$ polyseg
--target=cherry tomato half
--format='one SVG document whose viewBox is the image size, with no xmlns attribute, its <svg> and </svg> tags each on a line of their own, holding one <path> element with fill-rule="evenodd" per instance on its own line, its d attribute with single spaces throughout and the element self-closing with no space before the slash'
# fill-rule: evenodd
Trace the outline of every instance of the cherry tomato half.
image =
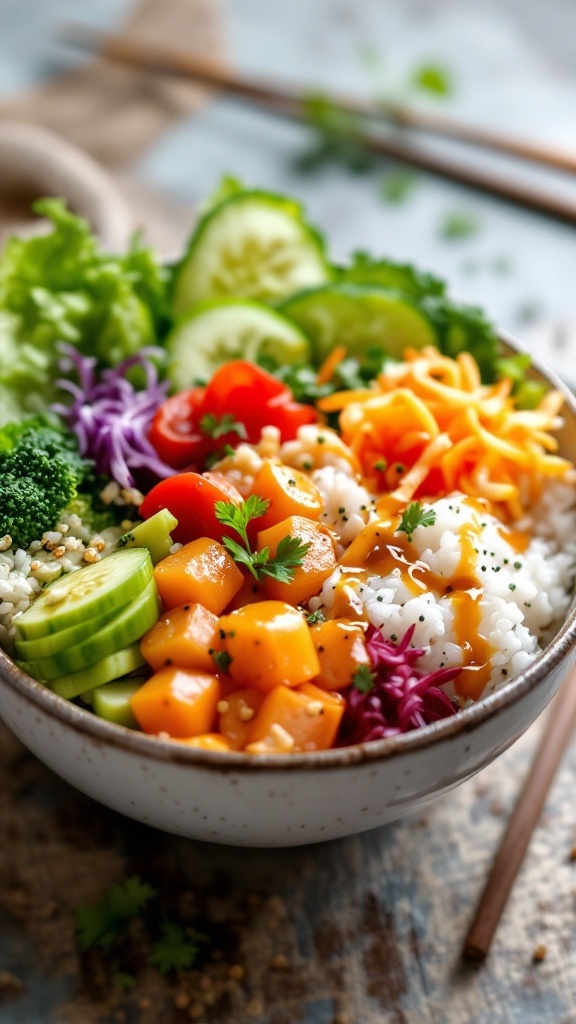
<svg viewBox="0 0 576 1024">
<path fill-rule="evenodd" d="M 235 533 L 222 525 L 215 516 L 214 505 L 218 501 L 241 503 L 243 498 L 230 482 L 226 480 L 226 487 L 219 485 L 218 474 L 211 474 L 211 480 L 195 472 L 184 472 L 159 482 L 146 496 L 139 510 L 142 518 L 147 519 L 165 507 L 178 519 L 178 527 L 171 532 L 175 541 L 185 544 L 200 537 L 207 537 L 220 541 L 224 535 L 235 537 Z"/>
<path fill-rule="evenodd" d="M 202 417 L 205 397 L 205 388 L 197 387 L 177 394 L 163 402 L 155 414 L 148 436 L 149 440 L 162 460 L 168 465 L 180 470 L 194 463 L 201 467 L 206 457 L 212 449 L 212 440 L 201 432 L 199 424 Z"/>
</svg>

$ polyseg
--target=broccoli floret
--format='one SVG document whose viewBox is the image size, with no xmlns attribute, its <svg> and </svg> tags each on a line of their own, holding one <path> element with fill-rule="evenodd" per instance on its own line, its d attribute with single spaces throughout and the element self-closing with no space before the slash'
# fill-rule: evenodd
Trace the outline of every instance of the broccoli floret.
<svg viewBox="0 0 576 1024">
<path fill-rule="evenodd" d="M 77 515 L 92 532 L 99 533 L 106 528 L 118 525 L 123 518 L 122 510 L 115 506 L 106 506 L 95 497 L 90 494 L 81 493 L 74 497 L 66 509 L 66 513 Z"/>
<path fill-rule="evenodd" d="M 9 452 L 0 455 L 0 535 L 10 535 L 13 544 L 26 549 L 34 539 L 40 539 L 45 531 L 53 528 L 62 512 L 77 494 L 78 475 L 76 469 L 67 452 L 57 452 L 49 447 L 37 447 L 30 439 L 18 442 Z"/>
</svg>

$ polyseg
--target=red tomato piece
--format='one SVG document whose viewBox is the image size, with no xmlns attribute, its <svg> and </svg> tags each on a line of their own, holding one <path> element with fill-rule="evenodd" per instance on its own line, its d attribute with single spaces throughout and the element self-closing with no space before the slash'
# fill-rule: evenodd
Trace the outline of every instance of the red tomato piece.
<svg viewBox="0 0 576 1024">
<path fill-rule="evenodd" d="M 184 472 L 159 482 L 146 496 L 139 510 L 142 518 L 147 519 L 163 508 L 167 508 L 178 519 L 178 527 L 171 532 L 175 541 L 185 544 L 200 537 L 207 537 L 221 542 L 223 536 L 237 537 L 234 531 L 222 525 L 215 516 L 214 506 L 217 501 L 231 502 L 241 504 L 243 500 L 239 492 L 227 481 L 225 489 L 206 477 L 194 472 Z"/>
<path fill-rule="evenodd" d="M 317 414 L 311 406 L 303 405 L 295 401 L 289 388 L 265 370 L 248 362 L 237 361 L 227 364 L 216 372 L 206 390 L 205 408 L 216 415 L 233 414 L 236 420 L 244 424 L 250 442 L 255 443 L 260 439 L 262 427 L 269 425 L 277 426 L 281 430 L 282 441 L 295 438 L 299 426 L 317 421 Z"/>
<path fill-rule="evenodd" d="M 212 451 L 214 444 L 213 440 L 202 433 L 199 424 L 204 412 L 205 388 L 196 387 L 179 393 L 169 398 L 160 406 L 155 415 L 148 436 L 149 440 L 162 460 L 176 469 L 181 469 L 194 463 L 201 468 L 207 455 Z"/>
</svg>

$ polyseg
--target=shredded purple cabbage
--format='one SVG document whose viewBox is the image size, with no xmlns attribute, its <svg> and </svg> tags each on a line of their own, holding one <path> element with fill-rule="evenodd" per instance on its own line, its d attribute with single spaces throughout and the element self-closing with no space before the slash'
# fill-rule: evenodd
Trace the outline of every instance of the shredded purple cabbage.
<svg viewBox="0 0 576 1024">
<path fill-rule="evenodd" d="M 66 379 L 57 379 L 56 386 L 72 395 L 72 405 L 54 404 L 51 409 L 61 416 L 78 439 L 81 455 L 94 461 L 97 472 L 108 475 L 122 487 L 129 488 L 136 485 L 135 474 L 143 473 L 150 477 L 161 479 L 174 475 L 175 470 L 161 461 L 147 437 L 154 415 L 166 396 L 168 383 L 160 383 L 156 369 L 148 357 L 160 353 L 158 349 L 151 347 L 144 348 L 137 354 L 128 358 L 114 368 L 103 370 L 98 378 L 95 368 L 98 360 L 82 355 L 73 345 L 61 344 L 60 349 L 63 355 L 58 368 L 65 374 L 75 369 L 78 379 L 78 384 Z M 144 372 L 146 384 L 143 390 L 137 391 L 125 376 L 131 367 L 140 367 Z"/>
<path fill-rule="evenodd" d="M 344 692 L 347 705 L 342 724 L 339 741 L 346 745 L 394 736 L 454 715 L 458 708 L 440 688 L 441 684 L 451 681 L 462 670 L 458 667 L 441 669 L 427 674 L 414 666 L 425 651 L 409 646 L 415 627 L 411 626 L 397 645 L 385 640 L 378 629 L 371 626 L 367 634 L 367 648 L 375 677 L 373 687 L 366 693 L 352 686 Z"/>
</svg>

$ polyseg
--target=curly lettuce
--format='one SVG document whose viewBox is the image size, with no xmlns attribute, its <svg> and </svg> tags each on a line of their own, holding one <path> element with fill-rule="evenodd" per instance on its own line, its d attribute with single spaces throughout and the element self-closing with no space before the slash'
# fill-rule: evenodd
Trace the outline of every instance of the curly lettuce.
<svg viewBox="0 0 576 1024">
<path fill-rule="evenodd" d="M 42 199 L 35 204 L 34 211 L 51 221 L 51 230 L 46 234 L 26 239 L 14 237 L 9 240 L 0 259 L 0 423 L 42 408 L 55 396 L 54 381 L 57 376 L 58 344 L 66 341 L 106 365 L 114 366 L 146 345 L 156 343 L 165 328 L 167 275 L 152 252 L 135 237 L 126 255 L 114 256 L 102 252 L 86 221 L 69 211 L 61 199 Z"/>
</svg>

